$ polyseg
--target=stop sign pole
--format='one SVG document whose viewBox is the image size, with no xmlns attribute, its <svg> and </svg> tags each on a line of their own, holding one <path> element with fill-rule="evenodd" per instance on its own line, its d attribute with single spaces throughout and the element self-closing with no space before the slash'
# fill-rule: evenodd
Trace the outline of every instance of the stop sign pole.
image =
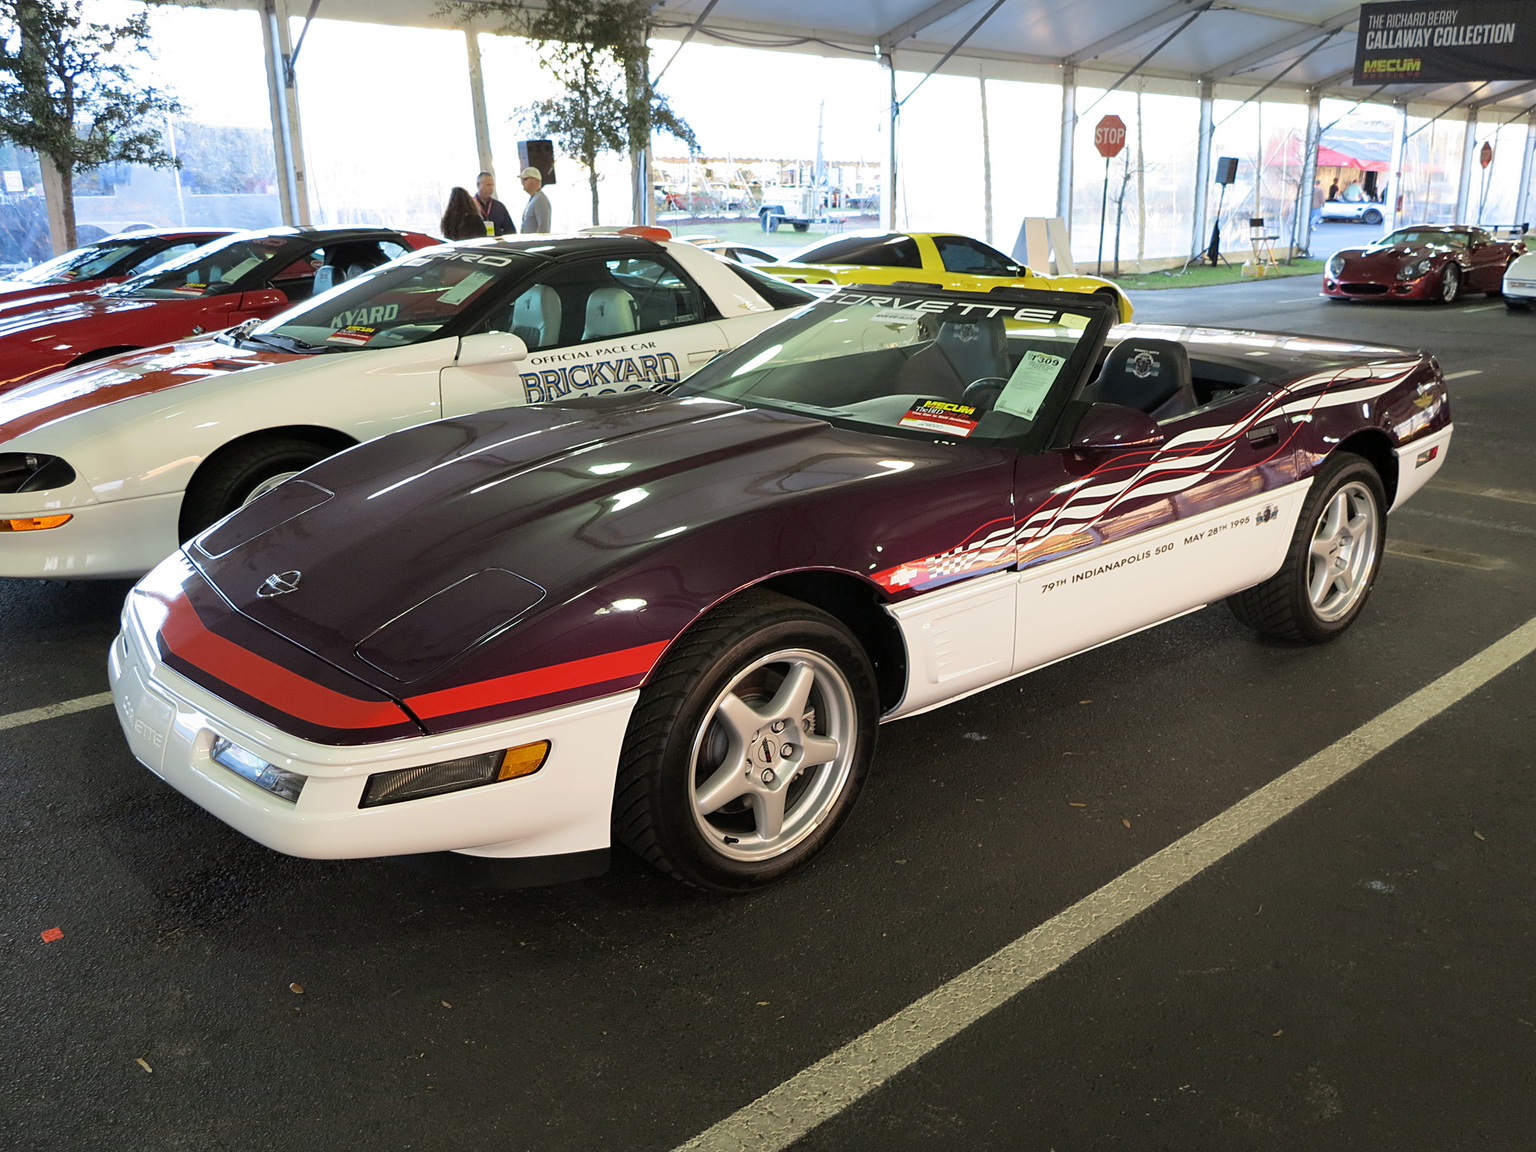
<svg viewBox="0 0 1536 1152">
<path fill-rule="evenodd" d="M 1102 262 L 1106 219 L 1110 161 L 1123 150 L 1126 140 L 1126 125 L 1117 115 L 1106 115 L 1096 126 L 1094 136 L 1095 147 L 1105 159 L 1105 169 L 1096 270 L 1102 276 Z"/>
</svg>

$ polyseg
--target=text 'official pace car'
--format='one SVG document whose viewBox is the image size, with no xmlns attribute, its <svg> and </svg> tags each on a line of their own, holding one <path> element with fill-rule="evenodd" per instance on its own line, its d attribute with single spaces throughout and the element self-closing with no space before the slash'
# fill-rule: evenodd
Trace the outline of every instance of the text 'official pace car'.
<svg viewBox="0 0 1536 1152">
<path fill-rule="evenodd" d="M 665 391 L 559 401 L 441 421 L 373 441 L 281 484 L 187 545 L 143 580 L 129 597 L 109 668 L 122 725 L 135 755 L 174 787 L 244 833 L 283 853 L 335 858 L 450 852 L 497 859 L 544 879 L 601 870 L 615 838 L 673 877 L 732 892 L 773 882 L 814 856 L 847 817 L 873 760 L 877 722 L 914 715 L 1223 598 L 1258 631 L 1313 643 L 1338 637 L 1361 613 L 1383 556 L 1386 516 L 1439 469 L 1453 430 L 1440 369 L 1423 354 L 1293 336 L 1113 324 L 1112 303 L 1071 293 L 838 290 Z"/>
</svg>

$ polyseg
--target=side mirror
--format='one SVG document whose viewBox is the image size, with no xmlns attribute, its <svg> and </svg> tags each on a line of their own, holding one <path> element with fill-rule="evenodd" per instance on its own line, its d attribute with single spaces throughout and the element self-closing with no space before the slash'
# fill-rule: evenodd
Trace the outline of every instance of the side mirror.
<svg viewBox="0 0 1536 1152">
<path fill-rule="evenodd" d="M 499 332 L 487 332 L 461 337 L 456 363 L 461 368 L 513 363 L 527 357 L 528 349 L 524 340 L 514 334 Z"/>
<path fill-rule="evenodd" d="M 239 311 L 250 311 L 270 309 L 281 309 L 289 303 L 286 293 L 274 288 L 264 288 L 241 293 L 238 306 Z"/>
<path fill-rule="evenodd" d="M 1166 438 L 1156 422 L 1146 413 L 1124 406 L 1106 403 L 1093 403 L 1080 421 L 1069 442 L 1072 451 L 1097 453 L 1156 447 L 1164 442 Z"/>
</svg>

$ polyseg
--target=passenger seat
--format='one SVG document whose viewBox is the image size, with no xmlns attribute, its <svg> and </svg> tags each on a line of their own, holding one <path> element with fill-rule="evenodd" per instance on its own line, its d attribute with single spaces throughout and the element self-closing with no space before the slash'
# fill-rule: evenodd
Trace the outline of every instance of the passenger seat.
<svg viewBox="0 0 1536 1152">
<path fill-rule="evenodd" d="M 638 330 L 634 300 L 628 292 L 618 287 L 593 289 L 587 300 L 583 340 L 631 334 Z"/>
<path fill-rule="evenodd" d="M 1110 353 L 1098 378 L 1084 390 L 1081 399 L 1085 401 L 1116 404 L 1144 411 L 1160 422 L 1192 411 L 1197 405 L 1188 353 L 1184 346 L 1176 341 L 1131 337 L 1120 342 Z"/>
</svg>

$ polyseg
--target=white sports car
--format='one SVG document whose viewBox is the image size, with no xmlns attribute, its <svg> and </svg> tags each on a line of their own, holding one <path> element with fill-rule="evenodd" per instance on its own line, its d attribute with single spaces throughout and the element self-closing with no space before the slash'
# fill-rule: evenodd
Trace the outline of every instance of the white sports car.
<svg viewBox="0 0 1536 1152">
<path fill-rule="evenodd" d="M 792 286 L 680 243 L 659 243 L 631 236 L 477 240 L 420 251 L 351 280 L 264 323 L 243 325 L 218 335 L 111 358 L 53 374 L 0 397 L 0 576 L 68 578 L 140 576 L 192 535 L 308 466 L 367 439 L 440 418 L 552 399 L 640 390 L 679 380 L 815 297 Z"/>
<path fill-rule="evenodd" d="M 1502 295 L 1508 310 L 1528 310 L 1536 299 L 1536 251 L 1518 256 L 1506 267 L 1502 282 Z"/>
</svg>

